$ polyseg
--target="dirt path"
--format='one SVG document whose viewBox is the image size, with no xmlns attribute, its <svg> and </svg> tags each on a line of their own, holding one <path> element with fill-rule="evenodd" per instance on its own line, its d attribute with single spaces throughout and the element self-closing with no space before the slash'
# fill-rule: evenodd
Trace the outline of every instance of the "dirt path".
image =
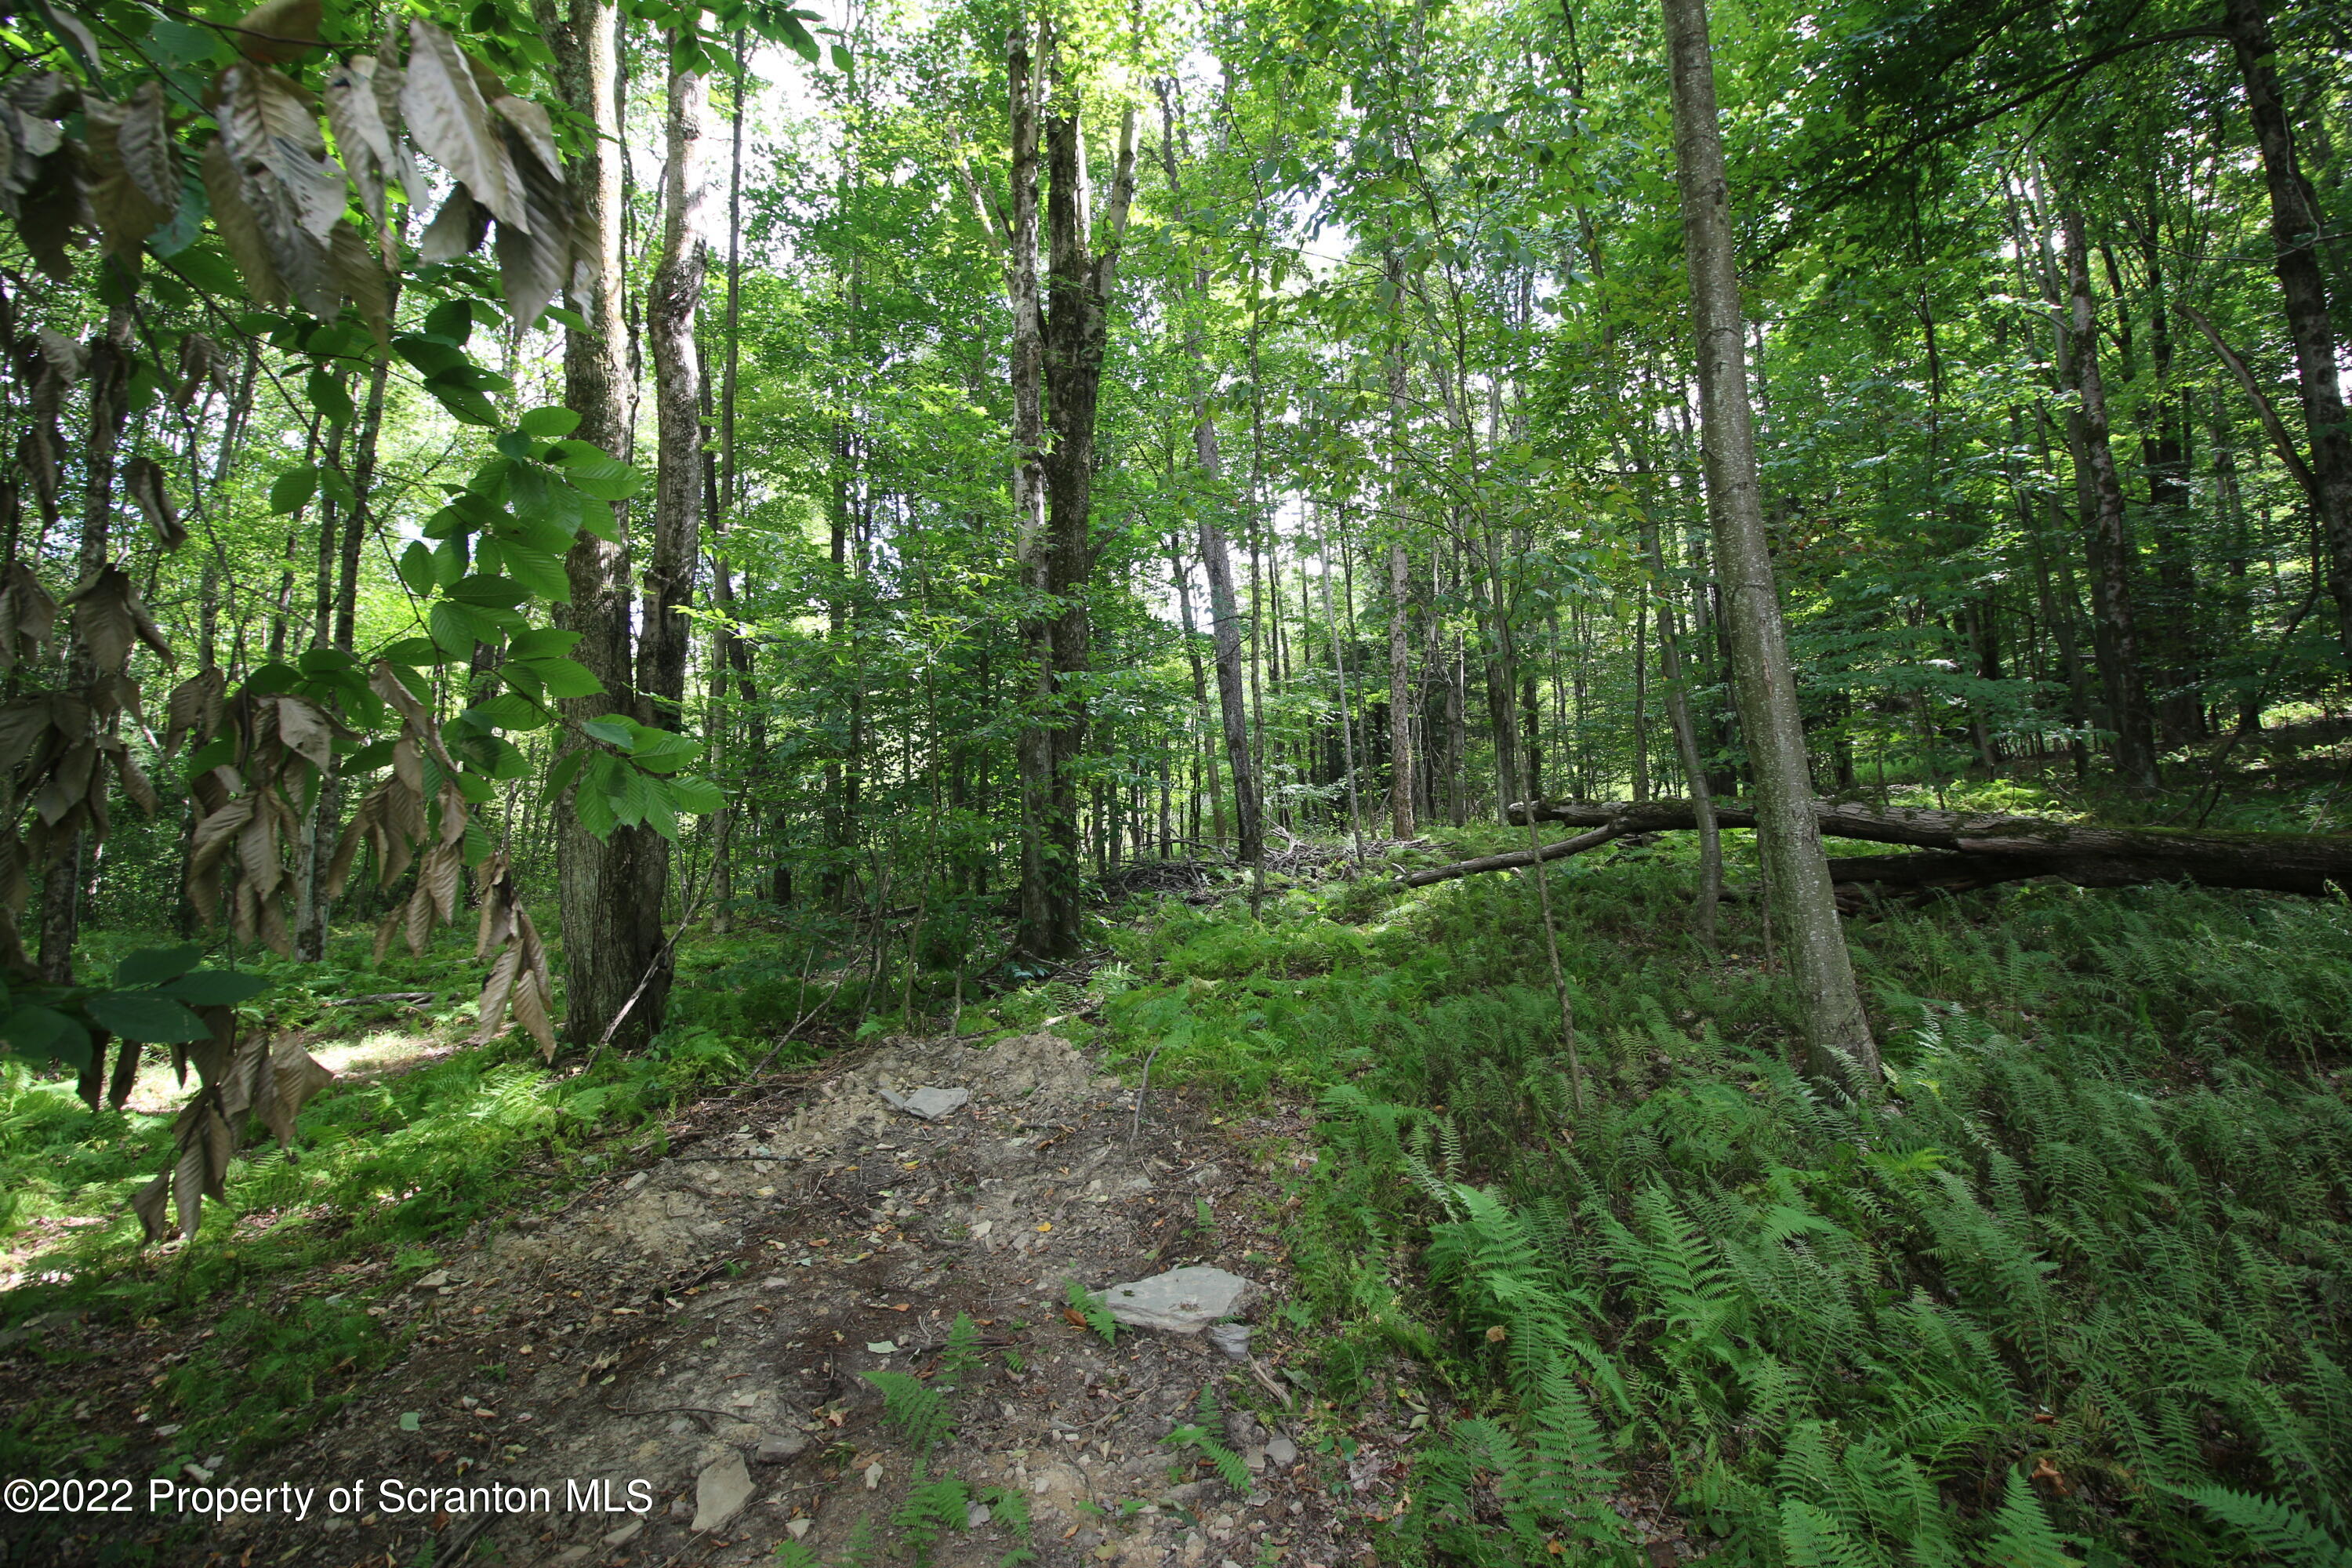
<svg viewBox="0 0 2352 1568">
<path fill-rule="evenodd" d="M 557 1217 L 482 1238 L 386 1304 L 386 1327 L 415 1331 L 415 1346 L 323 1427 L 217 1484 L 319 1486 L 308 1521 L 261 1511 L 218 1524 L 215 1562 L 261 1563 L 747 1564 L 798 1556 L 887 1562 L 1174 1564 L 1186 1568 L 1337 1563 L 1330 1499 L 1347 1482 L 1285 1405 L 1280 1166 L 1299 1155 L 1303 1129 L 1255 1121 L 1244 1137 L 1171 1096 L 1155 1094 L 1132 1143 L 1131 1097 L 1057 1037 L 1041 1033 L 975 1050 L 950 1040 L 898 1044 L 848 1057 L 786 1097 L 708 1108 L 665 1160 L 602 1183 Z M 1192 1262 L 1220 1265 L 1259 1284 L 1253 1363 L 1231 1361 L 1202 1336 L 1122 1331 L 1112 1344 L 1064 1310 L 1069 1279 L 1096 1289 Z M 925 1378 L 953 1432 L 920 1455 L 866 1373 Z M 971 1102 L 934 1123 L 896 1110 L 878 1091 L 968 1088 Z M 1198 1448 L 1161 1440 L 1188 1424 L 1203 1426 L 1248 1466 L 1233 1488 Z M 940 1363 L 959 1313 L 978 1329 L 982 1364 L 961 1373 Z M 364 1508 L 325 1519 L 326 1487 L 364 1482 Z M 384 1480 L 400 1482 L 421 1513 L 385 1507 Z"/>
</svg>

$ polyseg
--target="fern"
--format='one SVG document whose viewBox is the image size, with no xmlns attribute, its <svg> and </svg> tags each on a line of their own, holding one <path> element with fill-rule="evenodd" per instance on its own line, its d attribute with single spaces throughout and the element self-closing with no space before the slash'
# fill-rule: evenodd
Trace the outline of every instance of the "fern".
<svg viewBox="0 0 2352 1568">
<path fill-rule="evenodd" d="M 1066 1300 L 1070 1309 L 1108 1342 L 1115 1344 L 1118 1329 L 1118 1321 L 1104 1303 L 1075 1278 L 1070 1278 L 1066 1284 Z"/>
<path fill-rule="evenodd" d="M 2041 1503 L 2021 1472 L 2012 1468 L 2002 1505 L 1992 1521 L 1992 1535 L 1984 1551 L 1984 1561 L 1991 1568 L 2080 1568 L 2080 1561 L 2066 1554 L 2062 1541 L 2049 1522 Z"/>
<path fill-rule="evenodd" d="M 2306 1514 L 2284 1501 L 2235 1490 L 2215 1483 L 2184 1489 L 2180 1494 L 2281 1561 L 2296 1568 L 2352 1568 L 2352 1552 L 2328 1535 Z"/>
<path fill-rule="evenodd" d="M 919 1456 L 950 1435 L 955 1425 L 945 1396 L 910 1374 L 879 1370 L 863 1374 L 885 1394 L 885 1419 L 898 1431 Z"/>
<path fill-rule="evenodd" d="M 962 1531 L 968 1525 L 971 1497 L 965 1483 L 952 1475 L 929 1481 L 919 1463 L 910 1488 L 891 1522 L 918 1568 L 929 1568 L 936 1544 L 949 1533 Z"/>
<path fill-rule="evenodd" d="M 978 1328 L 967 1312 L 958 1311 L 939 1363 L 938 1376 L 950 1387 L 961 1387 L 968 1377 L 984 1365 L 985 1355 Z"/>
<path fill-rule="evenodd" d="M 1211 1461 L 1227 1486 L 1238 1494 L 1250 1491 L 1251 1476 L 1243 1458 L 1213 1436 L 1209 1423 L 1216 1419 L 1219 1408 L 1213 1385 L 1203 1387 L 1196 1404 L 1197 1421 L 1171 1430 L 1160 1442 L 1180 1448 L 1189 1448 Z"/>
</svg>

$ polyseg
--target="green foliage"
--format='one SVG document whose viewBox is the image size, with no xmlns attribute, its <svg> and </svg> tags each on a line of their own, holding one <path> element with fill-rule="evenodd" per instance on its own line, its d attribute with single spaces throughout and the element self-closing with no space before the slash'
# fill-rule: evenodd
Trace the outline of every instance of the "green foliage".
<svg viewBox="0 0 2352 1568">
<path fill-rule="evenodd" d="M 885 1418 L 919 1456 L 948 1437 L 953 1430 L 954 1419 L 945 1395 L 909 1373 L 877 1370 L 863 1375 L 883 1392 Z"/>
<path fill-rule="evenodd" d="M 971 1497 L 964 1482 L 951 1476 L 929 1480 L 919 1463 L 908 1493 L 891 1518 L 899 1541 L 918 1568 L 928 1568 L 939 1542 L 948 1534 L 965 1531 Z"/>
<path fill-rule="evenodd" d="M 984 1367 L 986 1356 L 978 1328 L 967 1312 L 960 1310 L 950 1327 L 949 1337 L 940 1357 L 937 1375 L 949 1387 L 961 1387 L 968 1378 Z"/>
<path fill-rule="evenodd" d="M 1120 1050 L 1152 1026 L 1166 1029 L 1162 1062 L 1218 1089 L 1255 1069 L 1221 1044 L 1245 1018 L 1322 1090 L 1322 1160 L 1306 1187 L 1292 1254 L 1321 1345 L 1322 1394 L 1358 1397 L 1390 1354 L 1432 1359 L 1477 1393 L 1425 1449 L 1396 1547 L 1494 1563 L 1554 1561 L 1549 1542 L 1631 1562 L 1609 1495 L 1636 1454 L 1669 1455 L 1681 1505 L 1740 1562 L 1871 1563 L 2095 1561 L 2128 1528 L 2172 1562 L 2232 1563 L 2251 1542 L 2282 1557 L 2340 1537 L 2352 1502 L 2352 1386 L 2346 1380 L 2352 1117 L 2326 1075 L 2347 1048 L 2352 924 L 2342 905 L 2157 889 L 2093 895 L 2021 888 L 2001 899 L 1998 923 L 1944 908 L 1853 926 L 1858 966 L 1881 1000 L 1893 1092 L 1879 1107 L 1832 1101 L 1790 1070 L 1794 1016 L 1780 988 L 1691 961 L 1670 939 L 1685 880 L 1673 854 L 1641 868 L 1557 871 L 1554 900 L 1598 1093 L 1581 1120 L 1570 1119 L 1550 996 L 1517 984 L 1543 963 L 1528 891 L 1465 883 L 1385 911 L 1368 938 L 1390 966 L 1323 982 L 1234 974 L 1212 990 L 1166 980 L 1152 957 L 1198 942 L 1202 914 L 1129 945 L 1140 984 L 1122 1001 Z M 1732 910 L 1726 946 L 1753 952 L 1752 916 Z"/>
<path fill-rule="evenodd" d="M 1160 1440 L 1164 1444 L 1192 1451 L 1212 1463 L 1225 1484 L 1236 1493 L 1247 1493 L 1252 1480 L 1245 1462 L 1215 1435 L 1215 1426 L 1220 1413 L 1213 1384 L 1203 1386 L 1196 1403 L 1195 1421 L 1177 1426 Z"/>
<path fill-rule="evenodd" d="M 1106 1305 L 1076 1279 L 1071 1277 L 1066 1283 L 1065 1298 L 1068 1307 L 1108 1342 L 1116 1344 L 1118 1324 Z"/>
</svg>

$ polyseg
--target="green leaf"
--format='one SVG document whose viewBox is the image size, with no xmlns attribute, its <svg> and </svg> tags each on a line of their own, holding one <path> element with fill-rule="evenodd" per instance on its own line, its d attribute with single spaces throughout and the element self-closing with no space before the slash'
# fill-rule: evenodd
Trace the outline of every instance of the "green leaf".
<svg viewBox="0 0 2352 1568">
<path fill-rule="evenodd" d="M 552 800 L 560 796 L 579 774 L 583 765 L 589 761 L 591 754 L 585 748 L 573 748 L 560 757 L 547 773 L 544 791 L 545 798 Z"/>
<path fill-rule="evenodd" d="M 427 334 L 446 339 L 461 348 L 469 338 L 474 322 L 473 301 L 459 299 L 446 301 L 434 308 L 425 318 L 424 330 Z"/>
<path fill-rule="evenodd" d="M 528 600 L 529 591 L 521 584 L 507 577 L 477 574 L 466 577 L 449 585 L 446 592 L 448 598 L 466 605 L 504 609 L 511 609 Z"/>
<path fill-rule="evenodd" d="M 423 541 L 414 541 L 409 543 L 399 559 L 398 571 L 402 583 L 412 592 L 420 595 L 429 595 L 436 588 L 432 551 Z"/>
<path fill-rule="evenodd" d="M 202 943 L 193 942 L 169 948 L 135 951 L 124 956 L 116 967 L 114 984 L 122 987 L 143 987 L 184 973 L 202 961 L 205 949 Z"/>
<path fill-rule="evenodd" d="M 664 781 L 663 786 L 676 810 L 690 814 L 705 815 L 720 810 L 725 805 L 724 794 L 715 785 L 698 775 L 680 775 Z"/>
<path fill-rule="evenodd" d="M 569 436 L 581 421 L 581 415 L 567 407 L 551 405 L 531 409 L 523 414 L 519 422 L 519 428 L 525 434 L 541 440 L 555 440 Z"/>
<path fill-rule="evenodd" d="M 488 609 L 446 599 L 436 602 L 427 615 L 427 628 L 435 642 L 446 653 L 455 657 L 470 657 L 477 643 L 497 644 L 502 637 L 502 628 Z"/>
<path fill-rule="evenodd" d="M 273 513 L 282 515 L 293 513 L 308 504 L 316 490 L 319 473 L 315 465 L 305 464 L 281 473 L 269 488 L 268 503 Z"/>
<path fill-rule="evenodd" d="M 583 633 L 551 627 L 534 627 L 516 634 L 509 639 L 509 657 L 515 659 L 532 659 L 568 654 L 580 641 Z"/>
<path fill-rule="evenodd" d="M 137 1043 L 186 1043 L 211 1038 L 211 1031 L 199 1017 L 175 998 L 154 990 L 123 990 L 98 994 L 88 998 L 83 1006 L 92 1020 L 124 1039 Z"/>
<path fill-rule="evenodd" d="M 580 778 L 573 797 L 574 810 L 581 823 L 600 842 L 607 839 L 619 823 L 613 807 L 612 778 L 621 765 L 608 754 L 597 755 Z"/>
<path fill-rule="evenodd" d="M 516 693 L 508 692 L 499 694 L 470 708 L 467 712 L 486 727 L 496 730 L 530 730 L 543 727 L 552 721 L 541 706 Z"/>
<path fill-rule="evenodd" d="M 443 656 L 443 650 L 436 643 L 425 638 L 411 637 L 395 641 L 383 650 L 383 657 L 396 665 L 412 666 L 425 666 L 438 665 Z"/>
<path fill-rule="evenodd" d="M 606 689 L 599 679 L 584 667 L 569 658 L 552 657 L 528 661 L 529 667 L 544 686 L 549 696 L 558 699 L 579 699 L 601 694 Z"/>
<path fill-rule="evenodd" d="M 600 719 L 584 721 L 582 728 L 587 734 L 612 746 L 623 748 L 632 747 L 635 742 L 634 728 L 626 720 L 612 719 Z"/>
<path fill-rule="evenodd" d="M 157 988 L 163 994 L 192 1006 L 234 1005 L 272 989 L 272 982 L 250 972 L 208 969 L 191 972 Z"/>
<path fill-rule="evenodd" d="M 347 777 L 365 773 L 388 764 L 393 756 L 396 743 L 388 738 L 373 742 L 353 752 L 343 760 L 343 772 Z"/>
<path fill-rule="evenodd" d="M 642 488 L 642 479 L 630 466 L 616 459 L 589 443 L 572 438 L 556 442 L 552 454 L 572 484 L 586 495 L 604 500 L 618 500 L 635 495 Z"/>
<path fill-rule="evenodd" d="M 538 598 L 551 603 L 565 603 L 570 599 L 570 582 L 562 559 L 551 552 L 514 541 L 503 541 L 502 547 L 507 572 Z"/>
<path fill-rule="evenodd" d="M 0 1025 L 0 1037 L 21 1055 L 58 1060 L 79 1068 L 90 1059 L 91 1043 L 88 1030 L 80 1022 L 54 1009 L 36 1005 L 16 1007 Z"/>
<path fill-rule="evenodd" d="M 349 392 L 340 376 L 323 367 L 312 367 L 306 381 L 306 394 L 312 405 L 331 422 L 339 426 L 349 426 L 356 421 L 356 411 Z"/>
</svg>

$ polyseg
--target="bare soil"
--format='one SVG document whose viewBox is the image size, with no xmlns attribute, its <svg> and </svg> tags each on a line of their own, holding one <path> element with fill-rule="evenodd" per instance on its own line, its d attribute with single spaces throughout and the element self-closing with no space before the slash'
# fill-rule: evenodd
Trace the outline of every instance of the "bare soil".
<svg viewBox="0 0 2352 1568">
<path fill-rule="evenodd" d="M 227 1517 L 210 1531 L 202 1562 L 239 1564 L 753 1564 L 794 1543 L 824 1559 L 940 1564 L 1330 1565 L 1364 1550 L 1344 1518 L 1377 1506 L 1387 1465 L 1367 1449 L 1347 1463 L 1318 1450 L 1285 1363 L 1304 1345 L 1280 1310 L 1292 1290 L 1280 1237 L 1294 1182 L 1311 1158 L 1304 1119 L 1276 1116 L 1228 1125 L 1178 1096 L 1153 1092 L 1138 1132 L 1132 1097 L 1055 1035 L 1034 1033 L 977 1049 L 953 1039 L 895 1043 L 838 1057 L 768 1098 L 706 1100 L 674 1129 L 667 1157 L 603 1179 L 558 1213 L 472 1236 L 375 1310 L 409 1345 L 326 1423 L 216 1485 L 366 1485 L 365 1510 L 298 1521 L 274 1511 Z M 1191 1262 L 1215 1263 L 1260 1284 L 1250 1362 L 1230 1361 L 1202 1337 L 1123 1329 L 1111 1343 L 1065 1306 L 1070 1279 L 1094 1290 Z M 925 1455 L 913 1451 L 866 1373 L 888 1370 L 930 1379 L 959 1313 L 980 1329 L 986 1362 L 948 1398 L 956 1428 Z M 917 1486 L 948 1478 L 967 1487 L 963 1516 L 926 1552 L 897 1522 Z M 78 1366 L 96 1420 L 143 1393 L 142 1349 L 126 1342 L 118 1360 Z M 1204 1388 L 1219 1409 L 1206 1423 L 1247 1464 L 1248 1487 L 1233 1489 L 1196 1451 L 1162 1441 L 1198 1415 Z M 891 1109 L 880 1089 L 969 1088 L 971 1102 L 934 1124 Z M 98 1534 L 50 1547 L 61 1563 L 96 1562 L 124 1542 Z M 381 1506 L 385 1480 L 437 1491 L 417 1512 Z M 343 1267 L 362 1284 L 391 1268 L 381 1259 Z M 720 1510 L 740 1460 L 748 1500 Z"/>
</svg>

